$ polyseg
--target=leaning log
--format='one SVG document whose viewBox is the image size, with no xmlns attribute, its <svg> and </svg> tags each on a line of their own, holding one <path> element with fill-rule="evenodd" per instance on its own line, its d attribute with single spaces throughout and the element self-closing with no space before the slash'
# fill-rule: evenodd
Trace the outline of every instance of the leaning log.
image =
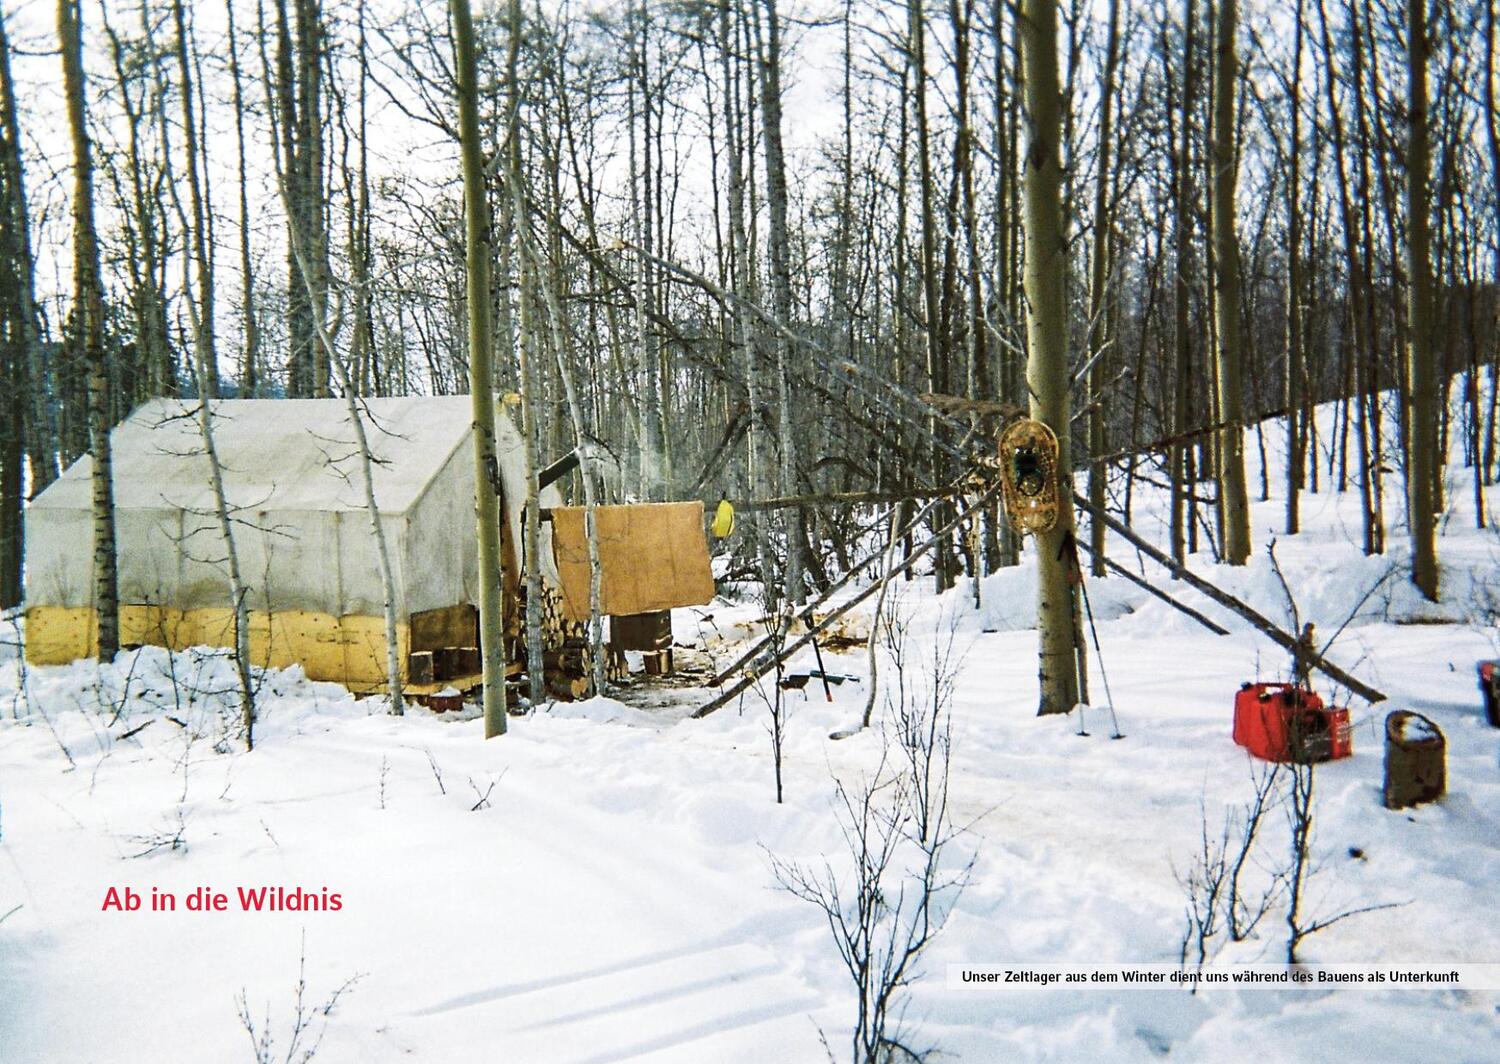
<svg viewBox="0 0 1500 1064">
<path fill-rule="evenodd" d="M 1215 433 L 1224 431 L 1231 423 L 1224 421 L 1137 444 L 1103 455 L 1090 456 L 1090 463 L 1109 462 L 1123 458 L 1160 451 Z M 1250 427 L 1260 422 L 1286 416 L 1286 407 L 1276 409 L 1255 414 L 1246 419 L 1244 427 Z"/>
<path fill-rule="evenodd" d="M 981 510 L 999 491 L 998 482 L 982 494 L 969 506 L 961 510 L 919 546 L 899 565 L 890 570 L 883 579 L 872 583 L 852 598 L 826 615 L 804 635 L 786 646 L 779 652 L 754 663 L 743 678 L 693 714 L 694 719 L 706 716 L 726 704 L 751 686 L 778 663 L 784 661 L 813 642 L 847 612 L 867 599 L 893 578 L 907 571 L 964 520 Z M 739 667 L 738 663 L 720 677 Z"/>
<path fill-rule="evenodd" d="M 868 569 L 876 561 L 884 557 L 884 551 L 875 551 L 852 567 L 837 581 L 829 587 L 813 602 L 802 608 L 803 613 L 810 614 Z M 753 645 L 731 664 L 718 672 L 710 684 L 717 687 L 742 667 L 762 654 L 773 643 L 773 636 L 768 634 Z M 910 534 L 937 504 L 940 499 L 947 496 L 951 488 L 928 493 L 935 497 L 908 520 L 898 534 L 898 538 Z"/>
<path fill-rule="evenodd" d="M 884 557 L 884 551 L 875 551 L 849 569 L 840 579 L 825 590 L 818 599 L 802 608 L 804 614 L 809 615 L 869 568 L 876 561 Z M 711 682 L 716 688 L 747 663 L 755 659 L 771 646 L 774 638 L 772 634 L 767 634 L 738 657 L 733 663 L 719 671 Z M 946 491 L 932 493 L 935 497 L 905 523 L 897 538 L 909 535 L 947 493 Z"/>
<path fill-rule="evenodd" d="M 1229 631 L 1199 611 L 1179 601 L 1164 591 L 1151 584 L 1142 577 L 1106 556 L 1103 560 L 1107 569 L 1121 576 L 1194 620 L 1217 635 L 1228 635 Z M 1077 545 L 1086 552 L 1092 554 L 1091 545 L 1080 540 Z"/>
<path fill-rule="evenodd" d="M 1297 638 L 1279 627 L 1248 604 L 1193 573 L 1113 517 L 1090 506 L 1087 500 L 1075 493 L 1075 503 L 1120 536 L 1189 585 L 1220 605 L 1239 615 L 1274 642 L 1293 654 L 1300 652 Z M 1387 700 L 1384 694 L 1354 677 L 1341 668 L 1320 656 L 1310 664 L 1315 668 L 1372 704 Z"/>
<path fill-rule="evenodd" d="M 958 417 L 972 416 L 987 417 L 998 417 L 1009 420 L 1025 416 L 1027 409 L 1016 404 L 997 400 L 972 398 L 933 393 L 923 393 L 918 396 L 923 402 L 951 416 Z"/>
<path fill-rule="evenodd" d="M 776 497 L 758 500 L 749 500 L 733 503 L 737 511 L 754 512 L 800 507 L 832 506 L 886 503 L 949 497 L 961 493 L 961 487 L 954 486 L 945 488 L 884 491 L 861 491 L 818 493 Z"/>
</svg>

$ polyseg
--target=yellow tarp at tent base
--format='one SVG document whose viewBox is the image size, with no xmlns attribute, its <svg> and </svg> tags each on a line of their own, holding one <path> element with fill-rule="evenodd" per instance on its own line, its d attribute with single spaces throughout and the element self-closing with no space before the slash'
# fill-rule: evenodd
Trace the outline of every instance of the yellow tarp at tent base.
<svg viewBox="0 0 1500 1064">
<path fill-rule="evenodd" d="M 253 611 L 249 614 L 251 660 L 254 665 L 281 668 L 300 663 L 310 679 L 341 683 L 359 692 L 385 688 L 387 679 L 385 618 L 365 615 L 336 616 L 314 611 L 289 610 L 272 613 Z M 179 651 L 194 646 L 233 647 L 234 639 L 233 612 L 227 608 L 180 609 L 153 605 L 132 604 L 120 608 L 120 641 L 122 646 L 160 646 Z M 97 613 L 93 608 L 40 606 L 26 610 L 26 661 L 33 666 L 62 664 L 97 655 Z M 409 626 L 397 626 L 404 673 L 409 646 Z"/>
</svg>

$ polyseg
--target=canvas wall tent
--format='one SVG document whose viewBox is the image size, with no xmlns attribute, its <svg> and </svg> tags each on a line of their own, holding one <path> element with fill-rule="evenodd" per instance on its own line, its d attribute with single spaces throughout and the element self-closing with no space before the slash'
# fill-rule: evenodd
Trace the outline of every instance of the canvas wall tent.
<svg viewBox="0 0 1500 1064">
<path fill-rule="evenodd" d="M 214 436 L 233 517 L 241 573 L 249 594 L 252 652 L 257 664 L 302 664 L 310 676 L 369 690 L 385 684 L 384 600 L 377 551 L 363 494 L 358 451 L 344 400 L 217 400 L 213 405 Z M 193 401 L 157 399 L 143 405 L 113 431 L 122 644 L 231 646 L 233 620 L 223 546 Z M 475 646 L 473 606 L 478 600 L 471 406 L 469 396 L 362 399 L 364 425 L 375 457 L 374 488 L 394 572 L 404 663 L 417 653 Z M 62 663 L 93 654 L 97 643 L 92 578 L 91 458 L 85 456 L 27 506 L 26 518 L 27 660 L 35 664 Z M 525 478 L 520 435 L 501 407 L 496 434 L 504 496 L 507 603 L 514 603 Z M 543 576 L 555 587 L 549 529 L 543 525 Z M 546 490 L 543 505 L 562 502 L 555 489 Z"/>
</svg>

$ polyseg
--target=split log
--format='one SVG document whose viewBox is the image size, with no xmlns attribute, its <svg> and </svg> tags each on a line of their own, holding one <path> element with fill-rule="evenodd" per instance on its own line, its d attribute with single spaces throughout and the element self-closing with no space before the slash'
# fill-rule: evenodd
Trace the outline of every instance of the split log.
<svg viewBox="0 0 1500 1064">
<path fill-rule="evenodd" d="M 545 650 L 543 656 L 544 666 L 549 672 L 556 671 L 566 675 L 583 675 L 587 673 L 589 662 L 589 649 L 585 646 L 566 646 Z"/>
<path fill-rule="evenodd" d="M 565 676 L 549 674 L 546 679 L 546 685 L 549 693 L 556 699 L 562 701 L 576 701 L 587 697 L 591 681 L 587 675 L 581 676 Z"/>
<path fill-rule="evenodd" d="M 1212 600 L 1242 617 L 1263 634 L 1293 655 L 1300 651 L 1297 637 L 1285 631 L 1246 603 L 1178 564 L 1169 556 L 1135 533 L 1120 521 L 1101 511 L 1095 510 L 1082 496 L 1075 494 L 1075 504 L 1083 511 L 1087 512 L 1177 577 Z M 1317 657 L 1312 666 L 1372 704 L 1386 700 L 1386 696 L 1322 657 Z"/>
</svg>

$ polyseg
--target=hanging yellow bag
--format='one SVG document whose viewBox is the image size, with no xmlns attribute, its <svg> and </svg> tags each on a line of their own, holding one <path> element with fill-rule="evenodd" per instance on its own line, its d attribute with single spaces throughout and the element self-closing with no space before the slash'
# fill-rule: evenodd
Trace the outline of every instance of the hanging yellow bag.
<svg viewBox="0 0 1500 1064">
<path fill-rule="evenodd" d="M 711 527 L 715 537 L 719 539 L 727 538 L 735 529 L 735 512 L 730 502 L 725 498 L 720 498 Z"/>
</svg>

